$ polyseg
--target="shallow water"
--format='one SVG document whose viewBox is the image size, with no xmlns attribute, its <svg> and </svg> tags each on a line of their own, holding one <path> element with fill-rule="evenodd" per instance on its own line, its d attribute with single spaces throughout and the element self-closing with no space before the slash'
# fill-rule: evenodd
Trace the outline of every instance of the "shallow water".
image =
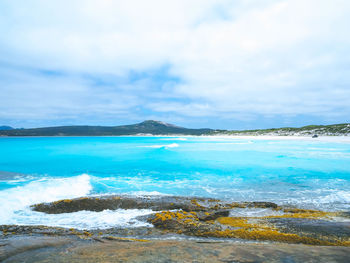
<svg viewBox="0 0 350 263">
<path fill-rule="evenodd" d="M 0 172 L 0 207 L 1 211 L 0 224 L 38 224 L 85 228 L 119 226 L 137 226 L 146 224 L 134 219 L 137 215 L 149 214 L 150 210 L 136 211 L 131 210 L 105 211 L 98 213 L 99 221 L 95 212 L 81 212 L 57 215 L 47 215 L 29 210 L 29 206 L 36 203 L 90 195 L 113 194 L 150 195 L 173 195 L 210 197 L 238 201 L 271 201 L 280 204 L 289 204 L 301 207 L 329 210 L 350 210 L 350 143 L 327 142 L 320 140 L 279 140 L 243 139 L 208 137 L 61 137 L 49 138 L 0 138 Z"/>
</svg>

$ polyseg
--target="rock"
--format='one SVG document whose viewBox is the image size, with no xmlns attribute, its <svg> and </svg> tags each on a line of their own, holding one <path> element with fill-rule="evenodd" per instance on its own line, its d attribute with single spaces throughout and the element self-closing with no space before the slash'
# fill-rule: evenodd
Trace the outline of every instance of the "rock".
<svg viewBox="0 0 350 263">
<path fill-rule="evenodd" d="M 204 233 L 217 231 L 222 230 L 221 226 L 217 224 L 212 224 L 201 222 L 197 216 L 196 212 L 189 213 L 185 211 L 174 212 L 168 211 L 164 211 L 160 213 L 157 213 L 149 218 L 149 222 L 153 224 L 157 228 L 158 228 L 181 234 L 184 234 L 196 236 L 203 236 Z"/>
<path fill-rule="evenodd" d="M 295 218 L 275 218 L 267 220 L 272 223 L 276 226 L 285 231 L 290 232 L 307 235 L 308 236 L 316 237 L 325 236 L 329 238 L 344 239 L 342 238 L 350 239 L 350 222 L 342 222 L 330 221 L 319 219 Z"/>
<path fill-rule="evenodd" d="M 29 252 L 45 248 L 59 248 L 65 245 L 72 243 L 72 239 L 64 237 L 43 237 L 24 236 L 20 237 L 12 237 L 8 239 L 6 245 L 5 243 L 0 252 L 0 261 L 1 261 L 16 255 L 25 254 Z M 28 258 L 19 261 L 17 260 L 11 262 L 28 262 Z"/>
<path fill-rule="evenodd" d="M 44 212 L 50 214 L 54 214 L 75 212 L 84 210 L 93 211 L 102 211 L 107 209 L 111 210 L 122 209 L 150 209 L 155 211 L 168 210 L 181 209 L 185 211 L 200 211 L 208 209 L 200 204 L 194 199 L 183 197 L 167 197 L 169 196 L 161 197 L 137 197 L 115 196 L 104 196 L 102 197 L 87 197 L 72 199 L 66 199 L 53 202 L 36 204 L 30 207 L 35 211 Z M 207 201 L 211 199 L 197 199 Z"/>
<path fill-rule="evenodd" d="M 278 208 L 277 204 L 269 202 L 254 202 L 232 203 L 228 203 L 223 201 L 206 198 L 195 198 L 171 196 L 166 196 L 156 197 L 152 196 L 136 197 L 110 195 L 112 196 L 94 197 L 85 197 L 73 199 L 66 199 L 48 203 L 43 203 L 32 205 L 31 207 L 34 211 L 43 212 L 50 214 L 54 214 L 75 212 L 84 210 L 93 211 L 102 211 L 107 209 L 111 210 L 122 209 L 150 209 L 154 211 L 171 210 L 181 210 L 189 212 L 191 211 L 202 212 L 210 212 L 214 210 L 218 211 L 225 210 L 237 207 L 241 207 Z"/>
<path fill-rule="evenodd" d="M 214 220 L 220 217 L 225 217 L 229 216 L 229 213 L 231 213 L 227 210 L 220 210 L 218 211 L 200 212 L 197 213 L 197 216 L 200 221 L 207 221 Z"/>
<path fill-rule="evenodd" d="M 344 263 L 349 263 L 349 258 L 350 248 L 340 247 L 311 246 L 270 243 L 246 243 L 228 242 L 216 243 L 212 242 L 208 243 L 185 240 L 157 240 L 149 242 L 118 242 L 105 240 L 105 243 L 97 242 L 88 242 L 74 241 L 73 243 L 51 244 L 49 239 L 54 239 L 46 237 L 42 242 L 50 246 L 38 246 L 28 250 L 23 251 L 18 250 L 7 257 L 1 258 L 0 252 L 0 260 L 4 259 L 4 262 L 21 262 L 34 263 L 61 262 L 78 263 L 82 262 L 86 263 L 99 262 L 126 262 L 141 263 L 150 262 L 154 263 L 175 262 L 183 263 L 192 262 L 208 262 L 212 263 L 235 262 L 262 262 L 277 263 L 308 262 L 327 263 L 331 262 Z M 32 237 L 30 237 L 37 245 L 39 241 Z M 7 247 L 5 253 L 9 252 Z"/>
<path fill-rule="evenodd" d="M 350 218 L 350 211 L 346 211 L 342 212 L 338 212 L 338 216 L 346 218 Z"/>
<path fill-rule="evenodd" d="M 272 208 L 276 209 L 278 206 L 277 204 L 270 202 L 250 202 L 252 203 L 247 203 L 247 207 L 264 208 Z"/>
</svg>

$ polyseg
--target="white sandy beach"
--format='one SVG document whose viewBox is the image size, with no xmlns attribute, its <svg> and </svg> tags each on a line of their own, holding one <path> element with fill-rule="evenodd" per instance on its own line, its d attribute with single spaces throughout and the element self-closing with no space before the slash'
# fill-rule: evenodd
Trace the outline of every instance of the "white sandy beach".
<svg viewBox="0 0 350 263">
<path fill-rule="evenodd" d="M 233 139 L 264 140 L 292 140 L 313 141 L 325 142 L 346 143 L 350 143 L 350 136 L 320 136 L 316 138 L 313 138 L 309 136 L 289 136 L 267 135 L 259 135 L 255 136 L 249 135 L 243 135 L 239 136 L 233 135 L 215 135 L 213 136 L 199 136 L 202 137 L 208 138 L 223 139 Z M 196 137 L 194 136 L 187 136 L 190 137 Z M 186 136 L 182 136 L 180 137 L 184 137 Z"/>
</svg>

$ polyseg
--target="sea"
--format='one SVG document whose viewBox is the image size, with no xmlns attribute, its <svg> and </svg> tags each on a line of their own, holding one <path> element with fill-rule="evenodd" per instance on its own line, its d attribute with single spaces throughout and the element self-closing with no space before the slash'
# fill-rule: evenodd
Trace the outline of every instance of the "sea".
<svg viewBox="0 0 350 263">
<path fill-rule="evenodd" d="M 37 225 L 56 226 L 83 229 L 104 229 L 114 227 L 129 227 L 150 226 L 148 223 L 138 220 L 139 216 L 154 213 L 149 209 L 105 210 L 100 212 L 82 211 L 73 213 L 49 214 L 32 211 L 29 206 L 39 203 L 86 196 L 97 196 L 114 194 L 129 196 L 150 196 L 154 198 L 165 195 L 204 197 L 233 201 L 268 201 L 283 205 L 329 211 L 350 211 L 350 139 L 299 138 L 219 137 L 192 137 L 188 136 L 160 137 L 135 137 L 0 137 L 0 224 Z"/>
</svg>

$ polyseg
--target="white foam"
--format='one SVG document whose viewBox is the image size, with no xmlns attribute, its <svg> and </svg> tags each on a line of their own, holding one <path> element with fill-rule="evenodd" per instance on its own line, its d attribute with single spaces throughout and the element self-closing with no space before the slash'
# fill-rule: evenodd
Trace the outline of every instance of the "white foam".
<svg viewBox="0 0 350 263">
<path fill-rule="evenodd" d="M 294 193 L 294 196 L 286 197 L 284 200 L 280 199 L 282 204 L 293 205 L 297 205 L 298 207 L 310 209 L 319 209 L 327 211 L 335 211 L 348 210 L 350 207 L 350 192 L 348 191 L 337 189 L 315 189 L 317 190 L 312 190 L 298 191 Z"/>
<path fill-rule="evenodd" d="M 154 211 L 147 209 L 130 209 L 128 210 L 122 209 L 116 210 L 105 210 L 100 212 L 86 211 L 81 211 L 72 213 L 52 214 L 48 214 L 30 211 L 24 211 L 16 216 L 13 223 L 20 225 L 42 225 L 60 227 L 83 229 L 105 229 L 115 227 L 132 227 L 151 226 L 149 223 L 137 220 L 136 217 L 152 214 Z"/>
<path fill-rule="evenodd" d="M 187 138 L 183 138 L 179 137 L 181 138 L 160 138 L 159 140 L 174 141 L 174 140 L 177 141 L 187 141 Z"/>
<path fill-rule="evenodd" d="M 253 141 L 245 141 L 241 142 L 219 142 L 214 144 L 221 145 L 238 145 L 243 144 L 241 145 L 246 144 L 253 144 Z"/>
<path fill-rule="evenodd" d="M 334 203 L 350 203 L 350 191 L 344 191 L 341 190 L 337 191 L 333 192 L 335 193 L 331 193 L 328 195 L 318 198 L 317 202 L 321 204 Z"/>
<path fill-rule="evenodd" d="M 45 202 L 50 202 L 62 199 L 79 197 L 88 195 L 92 191 L 91 178 L 88 174 L 83 174 L 75 177 L 55 179 L 57 178 L 47 178 L 37 181 L 31 182 L 26 185 L 14 188 L 7 189 L 0 192 L 0 211 L 2 211 L 0 218 L 0 224 L 37 225 L 41 225 L 72 228 L 83 229 L 91 229 L 117 227 L 131 227 L 150 226 L 147 222 L 143 222 L 136 219 L 136 217 L 153 213 L 153 211 L 148 209 L 132 209 L 128 210 L 120 209 L 112 211 L 106 210 L 100 212 L 86 211 L 81 211 L 72 213 L 54 214 L 47 214 L 30 210 L 30 205 Z M 140 192 L 137 194 L 158 195 L 162 194 L 157 192 Z"/>
<path fill-rule="evenodd" d="M 138 147 L 149 148 L 163 148 L 165 149 L 178 147 L 180 146 L 176 143 L 171 143 L 173 144 L 163 145 L 150 145 L 140 146 Z"/>
<path fill-rule="evenodd" d="M 134 191 L 127 195 L 132 195 L 137 197 L 148 196 L 169 196 L 169 194 L 161 193 L 157 191 Z"/>
<path fill-rule="evenodd" d="M 48 202 L 68 198 L 73 198 L 87 195 L 92 189 L 90 182 L 90 176 L 86 174 L 83 174 L 79 176 L 69 178 L 49 179 L 47 178 L 32 182 L 25 185 L 0 191 L 0 210 L 2 213 L 0 219 L 0 224 L 12 224 L 15 217 L 23 211 L 28 210 L 30 205 L 43 202 Z"/>
</svg>

